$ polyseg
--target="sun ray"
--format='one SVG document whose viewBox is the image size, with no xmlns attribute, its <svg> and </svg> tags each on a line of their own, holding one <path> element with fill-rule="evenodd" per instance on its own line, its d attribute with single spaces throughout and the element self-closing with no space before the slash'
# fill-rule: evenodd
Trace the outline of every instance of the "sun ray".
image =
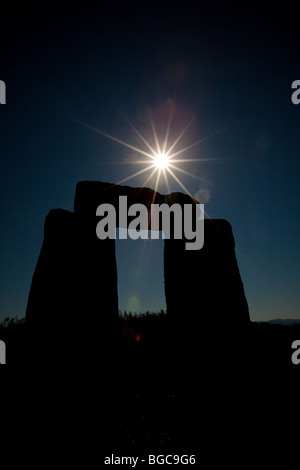
<svg viewBox="0 0 300 470">
<path fill-rule="evenodd" d="M 170 129 L 173 116 L 174 110 L 174 101 L 171 108 L 171 109 L 169 118 L 167 128 L 165 137 L 163 145 L 162 153 L 164 153 L 166 152 L 166 148 L 168 140 Z"/>
<path fill-rule="evenodd" d="M 155 141 L 157 149 L 157 152 L 154 152 L 154 154 L 158 153 L 162 153 L 161 152 L 159 144 L 157 135 L 154 124 L 152 118 L 151 120 L 151 125 Z"/>
<path fill-rule="evenodd" d="M 158 186 L 160 176 L 161 172 L 161 170 L 159 167 L 157 171 L 157 176 L 155 185 L 152 201 L 152 203 L 153 205 L 156 197 L 156 194 Z"/>
<path fill-rule="evenodd" d="M 152 172 L 148 176 L 142 185 L 138 190 L 138 195 L 141 191 L 142 193 L 143 188 L 145 188 L 147 183 L 148 183 L 148 182 L 152 177 L 155 173 L 156 172 L 158 171 L 156 166 L 154 166 L 154 168 Z"/>
<path fill-rule="evenodd" d="M 170 153 L 173 149 L 178 143 L 186 132 L 188 128 L 189 128 L 193 121 L 193 119 L 190 120 L 190 121 L 185 127 L 175 140 L 172 145 L 171 145 L 166 153 L 166 154 L 168 157 Z"/>
<path fill-rule="evenodd" d="M 171 192 L 167 176 L 166 170 L 164 167 L 162 171 L 163 171 L 164 178 L 166 185 L 167 188 L 169 193 Z"/>
<path fill-rule="evenodd" d="M 152 171 L 145 181 L 143 185 L 144 188 L 145 186 L 152 177 L 157 170 L 157 169 L 158 168 L 154 167 L 153 171 Z"/>
<path fill-rule="evenodd" d="M 202 139 L 198 141 L 193 143 L 186 147 L 172 154 L 173 155 L 169 158 L 171 159 L 176 156 L 181 154 L 190 149 L 198 145 L 204 141 Z"/>
<path fill-rule="evenodd" d="M 125 178 L 116 183 L 116 184 L 120 184 L 125 182 L 131 179 L 136 177 L 154 167 L 156 165 L 152 164 L 151 165 Z"/>
<path fill-rule="evenodd" d="M 120 111 L 120 112 L 123 117 L 133 130 L 138 136 L 145 144 L 149 149 L 152 153 L 153 154 L 155 154 L 156 153 L 152 146 L 149 143 L 136 128 L 126 116 Z"/>
<path fill-rule="evenodd" d="M 168 167 L 170 167 L 177 170 L 178 171 L 184 174 L 194 178 L 201 181 L 202 179 L 202 178 L 196 175 L 185 170 L 180 168 L 177 166 L 170 163 L 169 163 Z"/>
<path fill-rule="evenodd" d="M 173 172 L 170 168 L 167 168 L 167 170 L 175 180 L 181 187 L 190 197 L 194 199 L 190 192 L 189 191 L 183 184 L 179 179 Z"/>
<path fill-rule="evenodd" d="M 111 135 L 106 133 L 83 122 L 73 118 L 74 121 L 91 130 L 112 140 L 128 148 L 141 154 L 146 156 L 151 159 L 155 159 L 155 156 L 136 147 Z"/>
<path fill-rule="evenodd" d="M 188 150 L 213 137 L 221 132 L 226 128 L 224 128 L 211 134 L 195 142 L 180 150 L 172 154 L 172 157 L 179 155 Z M 228 127 L 227 125 L 226 129 Z M 169 155 L 169 150 L 168 153 Z"/>
<path fill-rule="evenodd" d="M 225 159 L 223 158 L 200 158 L 196 159 L 194 158 L 186 159 L 188 158 L 178 159 L 173 159 L 170 157 L 169 156 L 169 161 L 171 161 L 173 163 L 198 162 L 206 163 L 207 162 L 224 161 Z M 227 157 L 226 160 L 228 160 Z"/>
<path fill-rule="evenodd" d="M 145 164 L 149 165 L 149 160 L 134 160 L 132 161 L 113 161 L 105 162 L 105 166 L 106 164 L 111 165 L 130 165 L 141 164 Z M 150 164 L 153 165 L 156 163 L 154 162 Z"/>
</svg>

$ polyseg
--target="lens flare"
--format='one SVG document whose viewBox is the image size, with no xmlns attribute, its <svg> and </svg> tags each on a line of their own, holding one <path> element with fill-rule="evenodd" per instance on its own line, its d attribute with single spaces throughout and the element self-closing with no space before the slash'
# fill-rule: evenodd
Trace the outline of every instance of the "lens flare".
<svg viewBox="0 0 300 470">
<path fill-rule="evenodd" d="M 157 168 L 162 169 L 167 169 L 168 167 L 169 160 L 168 156 L 164 153 L 158 153 L 155 157 L 155 164 Z"/>
<path fill-rule="evenodd" d="M 175 102 L 173 101 L 167 121 L 167 124 L 163 140 L 158 134 L 154 123 L 152 117 L 149 118 L 152 132 L 151 143 L 141 133 L 128 118 L 121 113 L 128 124 L 142 144 L 142 147 L 128 143 L 118 138 L 106 133 L 83 122 L 73 118 L 77 123 L 135 152 L 135 156 L 131 161 L 115 162 L 108 163 L 147 165 L 146 166 L 117 182 L 116 184 L 121 184 L 127 181 L 143 174 L 147 174 L 147 178 L 144 182 L 143 187 L 152 180 L 155 193 L 162 177 L 169 191 L 170 188 L 168 176 L 172 177 L 175 182 L 190 196 L 193 197 L 186 187 L 175 173 L 180 173 L 196 179 L 202 182 L 202 178 L 195 174 L 187 171 L 177 165 L 179 163 L 210 163 L 217 160 L 224 160 L 224 158 L 189 158 L 187 152 L 224 130 L 222 129 L 204 137 L 188 145 L 182 146 L 183 138 L 193 122 L 192 118 L 180 131 L 176 136 L 171 137 L 171 130 L 173 119 Z M 141 158 L 136 158 L 137 153 Z"/>
</svg>

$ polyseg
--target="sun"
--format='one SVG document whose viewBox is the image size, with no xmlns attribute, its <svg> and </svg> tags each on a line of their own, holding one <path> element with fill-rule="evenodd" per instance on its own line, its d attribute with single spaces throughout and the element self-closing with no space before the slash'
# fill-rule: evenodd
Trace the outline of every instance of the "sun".
<svg viewBox="0 0 300 470">
<path fill-rule="evenodd" d="M 197 141 L 185 146 L 180 145 L 185 134 L 192 123 L 194 119 L 191 119 L 176 137 L 171 138 L 170 132 L 175 103 L 173 103 L 170 112 L 164 139 L 160 142 L 154 123 L 151 117 L 150 122 L 152 130 L 152 143 L 142 135 L 134 125 L 130 122 L 126 116 L 122 115 L 143 144 L 139 147 L 133 145 L 76 119 L 73 120 L 95 132 L 118 143 L 123 146 L 128 148 L 133 151 L 142 158 L 124 162 L 117 162 L 115 163 L 137 164 L 145 167 L 133 173 L 119 181 L 115 184 L 121 184 L 129 180 L 147 173 L 147 177 L 143 184 L 144 188 L 149 182 L 153 181 L 154 185 L 154 189 L 155 193 L 162 177 L 169 192 L 171 192 L 169 184 L 169 177 L 173 178 L 184 191 L 187 194 L 193 197 L 189 191 L 176 174 L 180 173 L 199 180 L 202 180 L 197 174 L 189 172 L 177 165 L 179 164 L 199 162 L 204 163 L 207 161 L 218 160 L 218 158 L 187 158 L 187 151 L 197 146 L 209 138 L 222 131 L 221 130 L 202 138 Z"/>
<path fill-rule="evenodd" d="M 166 153 L 161 152 L 157 154 L 156 153 L 154 162 L 157 168 L 162 170 L 163 169 L 168 169 L 169 159 Z"/>
</svg>

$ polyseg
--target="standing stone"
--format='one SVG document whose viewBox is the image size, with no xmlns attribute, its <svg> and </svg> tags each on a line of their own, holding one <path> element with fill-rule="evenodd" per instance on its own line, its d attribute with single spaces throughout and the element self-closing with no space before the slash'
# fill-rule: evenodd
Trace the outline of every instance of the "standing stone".
<svg viewBox="0 0 300 470">
<path fill-rule="evenodd" d="M 200 250 L 192 251 L 185 250 L 185 240 L 165 240 L 164 262 L 165 282 L 165 289 L 168 314 L 176 321 L 186 320 L 187 324 L 193 317 L 201 324 L 208 326 L 218 325 L 222 328 L 227 325 L 231 328 L 238 328 L 249 323 L 249 314 L 247 302 L 235 254 L 235 242 L 230 224 L 225 220 L 204 219 L 204 245 Z"/>
<path fill-rule="evenodd" d="M 167 312 L 169 318 L 171 333 L 175 344 L 180 345 L 177 349 L 179 355 L 178 360 L 190 365 L 194 375 L 194 366 L 193 361 L 200 361 L 209 373 L 216 367 L 226 364 L 227 372 L 233 363 L 238 368 L 247 354 L 248 346 L 248 333 L 250 322 L 248 306 L 235 254 L 235 243 L 231 226 L 226 220 L 210 219 L 204 219 L 204 245 L 199 251 L 185 251 L 185 240 L 165 240 L 164 265 L 165 289 Z"/>
<path fill-rule="evenodd" d="M 234 431 L 238 429 L 242 409 L 244 414 L 249 402 L 248 381 L 249 327 L 250 323 L 248 306 L 235 254 L 235 243 L 230 224 L 225 220 L 204 219 L 204 247 L 198 251 L 185 251 L 185 240 L 165 240 L 164 262 L 165 288 L 167 310 L 170 326 L 173 375 L 176 381 L 179 399 L 178 418 L 178 435 L 181 429 L 192 429 L 189 422 L 191 416 L 195 420 L 195 424 L 201 422 L 202 429 L 213 440 L 217 422 L 219 436 L 223 436 L 227 431 L 226 427 L 229 420 L 232 424 Z"/>
<path fill-rule="evenodd" d="M 97 348 L 96 344 L 102 343 L 110 339 L 112 323 L 117 319 L 118 309 L 117 276 L 114 240 L 100 240 L 96 237 L 94 221 L 84 219 L 64 210 L 58 209 L 50 211 L 45 220 L 44 240 L 34 274 L 28 299 L 26 314 L 27 324 L 33 338 L 33 342 L 37 342 L 50 361 L 55 349 L 61 360 L 67 357 L 74 362 L 79 363 L 86 361 L 95 351 L 89 353 L 86 349 Z M 39 353 L 37 349 L 34 356 L 39 357 Z"/>
</svg>

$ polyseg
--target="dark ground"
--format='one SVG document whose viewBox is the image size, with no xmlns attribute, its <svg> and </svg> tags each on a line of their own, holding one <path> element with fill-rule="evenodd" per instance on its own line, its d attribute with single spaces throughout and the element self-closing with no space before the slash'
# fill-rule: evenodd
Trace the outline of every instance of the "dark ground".
<svg viewBox="0 0 300 470">
<path fill-rule="evenodd" d="M 199 463 L 207 455 L 213 463 L 220 459 L 233 463 L 237 456 L 235 451 L 238 447 L 250 459 L 255 457 L 259 448 L 276 450 L 291 444 L 300 415 L 300 365 L 294 365 L 291 360 L 293 340 L 300 339 L 300 325 L 287 326 L 251 323 L 248 339 L 240 341 L 233 354 L 224 341 L 204 341 L 205 349 L 201 348 L 201 335 L 193 336 L 193 345 L 189 345 L 189 338 L 172 340 L 169 334 L 167 316 L 156 316 L 122 319 L 119 323 L 119 340 L 113 350 L 108 346 L 93 345 L 87 356 L 80 353 L 80 342 L 73 342 L 67 359 L 61 364 L 54 353 L 53 361 L 28 364 L 28 334 L 25 323 L 0 329 L 0 338 L 6 342 L 7 354 L 7 366 L 1 369 L 2 380 L 1 393 L 1 429 L 8 443 L 19 449 L 23 447 L 32 462 L 37 455 L 35 449 L 44 449 L 44 454 L 51 458 L 62 450 L 67 459 L 82 458 L 85 463 L 92 457 L 101 463 L 107 454 L 142 456 L 170 453 L 196 455 Z"/>
</svg>

